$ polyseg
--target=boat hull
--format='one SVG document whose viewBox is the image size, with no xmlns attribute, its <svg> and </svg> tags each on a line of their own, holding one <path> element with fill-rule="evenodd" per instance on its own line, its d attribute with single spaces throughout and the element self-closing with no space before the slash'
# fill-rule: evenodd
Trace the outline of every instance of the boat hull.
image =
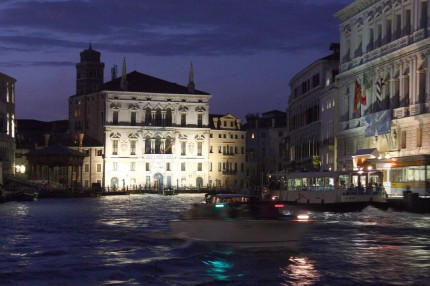
<svg viewBox="0 0 430 286">
<path fill-rule="evenodd" d="M 290 192 L 287 192 L 283 201 L 286 204 L 298 206 L 309 210 L 324 211 L 337 211 L 341 212 L 356 211 L 360 211 L 370 205 L 375 205 L 382 206 L 387 203 L 387 198 L 385 194 L 352 194 L 330 191 L 322 191 L 318 192 L 314 191 L 301 191 L 299 192 L 294 191 Z"/>
<path fill-rule="evenodd" d="M 288 220 L 236 220 L 232 219 L 222 220 L 215 220 L 200 219 L 196 220 L 175 220 L 170 223 L 171 230 L 174 237 L 187 240 L 200 241 L 225 244 L 241 248 L 249 248 L 284 247 L 292 249 L 298 249 L 298 243 L 304 234 L 313 223 L 310 221 Z"/>
</svg>

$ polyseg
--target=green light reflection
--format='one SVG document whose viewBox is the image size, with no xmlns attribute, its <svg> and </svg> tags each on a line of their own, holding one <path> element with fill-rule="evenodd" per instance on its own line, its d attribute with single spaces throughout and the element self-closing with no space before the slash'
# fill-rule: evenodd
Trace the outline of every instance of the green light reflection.
<svg viewBox="0 0 430 286">
<path fill-rule="evenodd" d="M 208 275 L 215 278 L 216 280 L 223 281 L 227 281 L 231 279 L 232 275 L 228 273 L 232 269 L 236 266 L 232 263 L 231 263 L 224 259 L 217 259 L 213 260 L 205 260 L 201 261 L 210 268 L 207 271 Z M 233 276 L 239 277 L 244 275 L 243 274 L 237 274 Z"/>
</svg>

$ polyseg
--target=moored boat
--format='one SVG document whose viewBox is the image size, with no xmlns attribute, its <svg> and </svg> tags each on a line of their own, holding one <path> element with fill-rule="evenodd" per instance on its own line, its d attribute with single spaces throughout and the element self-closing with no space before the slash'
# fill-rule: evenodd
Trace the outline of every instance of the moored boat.
<svg viewBox="0 0 430 286">
<path fill-rule="evenodd" d="M 16 191 L 9 191 L 7 194 L 8 199 L 14 201 L 21 201 L 19 202 L 28 201 L 34 201 L 38 200 L 39 193 L 36 189 L 29 187 L 23 187 Z"/>
<path fill-rule="evenodd" d="M 175 195 L 177 195 L 174 190 L 173 188 L 165 188 L 167 189 L 163 189 L 162 194 L 166 196 Z"/>
<path fill-rule="evenodd" d="M 230 194 L 226 195 L 215 195 L 207 199 L 205 204 L 196 204 L 192 208 L 181 215 L 180 219 L 174 220 L 170 222 L 171 232 L 174 237 L 187 240 L 226 244 L 234 247 L 243 248 L 261 248 L 272 247 L 294 249 L 298 249 L 298 243 L 304 234 L 313 223 L 305 212 L 299 212 L 299 210 L 285 209 L 284 205 L 271 202 L 264 202 L 254 197 L 235 194 Z"/>
</svg>

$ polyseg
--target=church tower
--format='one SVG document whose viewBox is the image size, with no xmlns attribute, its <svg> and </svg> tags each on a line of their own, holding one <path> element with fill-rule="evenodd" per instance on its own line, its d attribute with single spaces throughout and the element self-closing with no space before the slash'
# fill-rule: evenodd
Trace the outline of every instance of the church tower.
<svg viewBox="0 0 430 286">
<path fill-rule="evenodd" d="M 88 49 L 85 50 L 80 53 L 80 63 L 76 64 L 77 75 L 76 84 L 76 95 L 80 95 L 87 94 L 99 91 L 103 85 L 104 79 L 104 63 L 100 62 L 100 52 L 93 50 L 90 44 Z"/>
</svg>

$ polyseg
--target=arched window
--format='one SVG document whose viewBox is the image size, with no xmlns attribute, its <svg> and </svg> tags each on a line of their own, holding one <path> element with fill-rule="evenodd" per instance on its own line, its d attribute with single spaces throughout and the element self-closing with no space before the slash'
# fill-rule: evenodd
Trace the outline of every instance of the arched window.
<svg viewBox="0 0 430 286">
<path fill-rule="evenodd" d="M 150 137 L 146 137 L 145 142 L 145 154 L 151 154 L 151 141 Z"/>
<path fill-rule="evenodd" d="M 147 107 L 145 110 L 145 125 L 151 125 L 151 111 L 150 107 Z"/>
<path fill-rule="evenodd" d="M 172 126 L 172 112 L 170 108 L 169 107 L 166 111 L 166 115 L 165 124 L 167 126 Z"/>
<path fill-rule="evenodd" d="M 196 180 L 196 187 L 199 189 L 203 187 L 203 179 L 201 177 L 197 177 Z"/>
<path fill-rule="evenodd" d="M 161 153 L 160 149 L 161 145 L 161 140 L 159 136 L 158 135 L 155 139 L 155 154 L 159 154 Z"/>
<path fill-rule="evenodd" d="M 119 182 L 117 177 L 113 177 L 111 180 L 111 188 L 115 190 L 116 189 L 119 187 L 118 184 Z"/>
<path fill-rule="evenodd" d="M 165 141 L 165 154 L 172 154 L 172 141 L 170 137 L 167 137 Z"/>
<path fill-rule="evenodd" d="M 159 108 L 157 108 L 156 111 L 155 126 L 162 126 L 162 118 L 161 109 Z"/>
</svg>

